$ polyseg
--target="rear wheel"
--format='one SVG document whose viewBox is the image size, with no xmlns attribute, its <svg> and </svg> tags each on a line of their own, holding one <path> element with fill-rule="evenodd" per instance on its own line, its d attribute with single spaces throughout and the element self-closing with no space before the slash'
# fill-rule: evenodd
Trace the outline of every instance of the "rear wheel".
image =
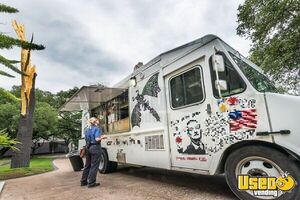
<svg viewBox="0 0 300 200">
<path fill-rule="evenodd" d="M 105 149 L 102 149 L 101 155 L 100 159 L 99 172 L 103 174 L 110 173 L 116 171 L 118 164 L 117 162 L 109 161 L 108 155 Z"/>
<path fill-rule="evenodd" d="M 275 199 L 273 196 L 255 196 L 253 190 L 238 190 L 238 175 L 248 175 L 254 177 L 279 177 L 287 171 L 295 180 L 295 185 L 293 189 L 287 192 L 280 190 L 277 191 L 278 197 L 276 199 L 285 200 L 289 200 L 300 199 L 300 191 L 299 187 L 300 173 L 299 164 L 292 160 L 288 158 L 288 156 L 274 149 L 266 147 L 260 146 L 248 146 L 240 148 L 236 151 L 232 152 L 227 159 L 225 165 L 225 172 L 226 180 L 230 188 L 240 199 L 247 200 L 270 199 Z"/>
</svg>

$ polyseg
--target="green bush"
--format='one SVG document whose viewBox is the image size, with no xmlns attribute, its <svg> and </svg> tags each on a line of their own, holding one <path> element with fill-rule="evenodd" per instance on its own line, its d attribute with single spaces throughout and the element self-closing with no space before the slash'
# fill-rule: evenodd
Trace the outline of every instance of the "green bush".
<svg viewBox="0 0 300 200">
<path fill-rule="evenodd" d="M 17 146 L 15 145 L 19 143 L 19 142 L 15 140 L 10 138 L 7 133 L 3 130 L 1 130 L 0 133 L 0 147 L 7 147 L 13 150 L 14 151 L 19 150 L 14 146 Z"/>
</svg>

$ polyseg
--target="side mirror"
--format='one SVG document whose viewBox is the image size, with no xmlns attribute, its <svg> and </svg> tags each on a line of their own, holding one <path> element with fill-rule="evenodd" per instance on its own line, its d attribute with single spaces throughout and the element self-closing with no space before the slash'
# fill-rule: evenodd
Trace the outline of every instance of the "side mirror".
<svg viewBox="0 0 300 200">
<path fill-rule="evenodd" d="M 214 71 L 220 72 L 224 72 L 225 70 L 225 68 L 224 59 L 222 55 L 213 55 L 213 60 L 212 58 L 213 62 L 213 67 Z"/>
<path fill-rule="evenodd" d="M 215 87 L 218 91 L 219 87 L 221 91 L 227 91 L 228 87 L 227 89 L 227 81 L 223 80 L 216 80 L 215 83 Z"/>
</svg>

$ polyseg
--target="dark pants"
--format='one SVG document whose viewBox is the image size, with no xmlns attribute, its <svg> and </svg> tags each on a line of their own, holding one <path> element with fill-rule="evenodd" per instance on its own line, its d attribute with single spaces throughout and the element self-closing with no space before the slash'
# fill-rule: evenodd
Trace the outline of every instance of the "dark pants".
<svg viewBox="0 0 300 200">
<path fill-rule="evenodd" d="M 86 154 L 86 161 L 82 176 L 81 181 L 83 183 L 85 183 L 92 184 L 96 182 L 96 178 L 99 167 L 101 154 L 101 146 L 99 145 L 91 145 Z"/>
</svg>

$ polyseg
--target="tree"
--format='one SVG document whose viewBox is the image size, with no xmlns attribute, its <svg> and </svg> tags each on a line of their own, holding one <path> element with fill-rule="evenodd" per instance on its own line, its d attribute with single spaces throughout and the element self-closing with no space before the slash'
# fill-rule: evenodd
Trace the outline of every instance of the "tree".
<svg viewBox="0 0 300 200">
<path fill-rule="evenodd" d="M 50 139 L 50 137 L 55 135 L 57 123 L 58 121 L 58 115 L 57 110 L 47 103 L 43 102 L 37 102 L 37 106 L 35 110 L 34 118 L 33 133 L 32 141 L 33 141 L 31 149 L 32 149 L 32 155 L 39 146 L 41 140 L 46 141 Z"/>
<path fill-rule="evenodd" d="M 6 103 L 4 104 L 0 104 L 0 130 L 1 130 L 5 129 L 9 136 L 13 138 L 16 138 L 17 128 L 18 128 L 19 114 L 19 105 L 15 103 Z"/>
<path fill-rule="evenodd" d="M 57 126 L 56 137 L 63 139 L 64 139 L 66 145 L 67 145 L 71 142 L 75 144 L 76 145 L 81 137 L 81 122 L 82 116 L 81 112 L 60 112 L 59 115 L 58 124 Z M 71 97 L 80 89 L 76 87 L 73 88 L 66 91 L 61 91 L 57 93 L 55 98 L 57 102 L 56 103 L 56 108 L 58 109 Z"/>
<path fill-rule="evenodd" d="M 10 92 L 9 92 L 2 88 L 0 88 L 0 102 L 1 104 L 8 103 L 19 103 L 20 101 L 20 99 L 18 98 Z"/>
<path fill-rule="evenodd" d="M 26 41 L 24 25 L 20 25 L 14 20 L 12 24 L 14 29 L 18 36 L 18 40 L 3 34 L 4 33 L 0 33 L 0 49 L 9 49 L 15 46 L 18 46 L 22 48 L 21 53 L 21 61 L 11 60 L 7 59 L 0 55 L 0 64 L 1 64 L 20 74 L 21 74 L 22 85 L 21 90 L 21 113 L 18 131 L 17 136 L 17 140 L 22 142 L 17 145 L 20 150 L 13 155 L 11 165 L 12 168 L 23 167 L 29 167 L 32 135 L 33 127 L 33 116 L 35 104 L 34 94 L 35 80 L 36 75 L 35 66 L 30 63 L 30 56 L 31 50 L 41 50 L 45 48 L 43 45 L 38 45 L 33 43 L 33 33 L 30 42 Z M 0 12 L 9 13 L 14 13 L 18 12 L 18 10 L 9 6 L 3 5 L 5 4 L 0 4 Z M 0 75 L 8 76 L 9 77 L 13 77 L 12 75 L 0 70 Z M 19 69 L 13 65 L 18 63 L 22 64 L 21 65 L 21 69 Z"/>
<path fill-rule="evenodd" d="M 43 45 L 38 45 L 31 42 L 28 42 L 13 38 L 2 33 L 0 33 L 0 49 L 10 49 L 14 47 L 15 46 L 21 47 L 25 49 L 37 50 L 41 50 L 45 48 L 44 47 Z M 17 73 L 25 75 L 18 67 L 14 66 L 15 64 L 19 63 L 19 61 L 13 60 L 8 59 L 0 55 L 0 64 L 12 70 Z M 14 13 L 18 12 L 18 10 L 12 7 L 2 4 L 0 4 L 0 12 L 5 13 Z M 10 74 L 2 70 L 0 70 L 0 75 L 1 75 L 9 77 L 15 77 Z"/>
<path fill-rule="evenodd" d="M 40 147 L 41 147 L 39 142 L 50 139 L 51 136 L 55 136 L 57 132 L 58 113 L 57 110 L 47 103 L 42 101 L 37 101 L 36 108 L 34 112 L 33 124 L 32 147 L 31 145 L 32 154 Z M 10 138 L 16 138 L 18 129 L 18 123 L 20 116 L 19 112 L 20 108 L 20 100 L 11 93 L 1 88 L 0 89 L 0 130 L 4 130 Z M 0 149 L 0 158 L 10 149 L 6 147 Z M 54 95 L 49 92 L 45 92 L 47 97 L 50 93 L 53 97 L 55 99 Z M 48 100 L 42 97 L 38 100 Z M 20 87 L 13 86 L 15 89 Z M 40 90 L 42 94 L 45 91 Z M 49 101 L 52 102 L 52 100 Z"/>
<path fill-rule="evenodd" d="M 62 90 L 56 94 L 56 101 L 57 101 L 55 105 L 53 105 L 54 107 L 58 109 L 70 98 L 80 89 L 77 87 L 72 87 L 74 88 L 64 91 L 62 91 Z"/>
<path fill-rule="evenodd" d="M 81 112 L 58 112 L 57 125 L 55 128 L 54 135 L 57 138 L 64 139 L 67 146 L 71 142 L 76 144 L 81 136 Z M 62 90 L 55 94 L 48 91 L 45 91 L 38 89 L 35 90 L 35 97 L 37 102 L 43 102 L 48 103 L 52 107 L 57 110 L 72 96 L 79 90 L 78 86 L 73 88 L 65 91 Z M 21 86 L 13 86 L 10 92 L 17 97 L 20 97 Z M 35 138 L 35 130 L 32 137 Z"/>
<path fill-rule="evenodd" d="M 0 130 L 5 130 L 5 131 L 11 139 L 12 138 L 16 138 L 18 125 L 19 117 L 19 105 L 15 103 L 3 103 L 5 104 L 0 104 Z M 4 147 L 0 149 L 0 158 L 2 158 L 5 153 L 11 148 L 8 147 Z"/>
<path fill-rule="evenodd" d="M 21 150 L 14 153 L 12 157 L 11 164 L 11 168 L 29 167 L 31 151 L 32 140 L 33 128 L 33 118 L 35 106 L 35 81 L 37 74 L 35 65 L 32 64 L 30 58 L 31 54 L 31 50 L 26 49 L 22 47 L 21 52 L 21 73 L 22 71 L 21 80 L 21 112 L 19 126 L 17 136 L 17 140 L 22 143 L 16 145 Z M 24 25 L 18 24 L 14 19 L 13 24 L 16 33 L 21 41 L 26 41 L 25 30 Z M 32 43 L 33 38 L 32 36 L 31 43 Z"/>
<path fill-rule="evenodd" d="M 281 83 L 287 91 L 296 94 L 300 94 L 300 43 L 300 1 L 294 0 L 277 0 L 273 1 L 269 0 L 264 1 L 258 0 L 246 0 L 243 5 L 240 5 L 238 9 L 238 22 L 237 33 L 238 35 L 248 37 L 254 43 L 250 51 L 251 54 L 250 59 L 261 66 L 270 76 L 274 80 L 278 83 Z"/>
<path fill-rule="evenodd" d="M 81 112 L 57 112 L 58 108 L 62 106 L 64 102 L 78 91 L 78 87 L 75 87 L 66 91 L 61 91 L 55 94 L 47 91 L 36 89 L 36 109 L 34 110 L 32 143 L 31 147 L 32 153 L 43 144 L 41 141 L 50 140 L 52 136 L 55 138 L 64 139 L 66 146 L 71 142 L 77 144 L 78 140 L 81 136 Z M 18 120 L 20 119 L 19 110 L 21 87 L 19 86 L 13 86 L 10 92 L 0 88 L 0 129 L 6 129 L 10 138 L 16 138 L 18 127 Z M 3 148 L 0 152 L 0 158 L 8 149 Z"/>
<path fill-rule="evenodd" d="M 6 132 L 10 138 L 16 138 L 19 116 L 19 107 L 20 99 L 19 99 L 9 92 L 1 88 L 0 89 L 0 130 L 5 130 L 5 134 Z M 0 159 L 10 148 L 6 146 L 7 147 L 4 147 L 0 148 Z"/>
<path fill-rule="evenodd" d="M 76 145 L 81 137 L 81 120 L 82 116 L 81 112 L 60 112 L 59 115 L 58 125 L 57 126 L 56 137 L 63 139 L 64 139 L 66 145 L 69 145 L 70 141 L 71 142 Z"/>
<path fill-rule="evenodd" d="M 32 155 L 41 145 L 41 141 L 50 140 L 52 136 L 55 138 L 63 139 L 67 146 L 70 142 L 77 144 L 78 140 L 81 136 L 81 112 L 57 112 L 58 108 L 62 106 L 66 100 L 77 92 L 78 90 L 77 86 L 66 91 L 61 91 L 55 94 L 48 91 L 44 91 L 36 88 L 36 108 L 34 112 L 33 123 L 33 130 L 31 151 Z M 0 130 L 5 129 L 9 137 L 16 138 L 18 129 L 18 122 L 20 118 L 19 112 L 20 106 L 20 98 L 21 86 L 13 86 L 10 92 L 0 87 Z M 9 148 L 2 148 L 0 151 L 0 157 L 4 155 Z"/>
</svg>

